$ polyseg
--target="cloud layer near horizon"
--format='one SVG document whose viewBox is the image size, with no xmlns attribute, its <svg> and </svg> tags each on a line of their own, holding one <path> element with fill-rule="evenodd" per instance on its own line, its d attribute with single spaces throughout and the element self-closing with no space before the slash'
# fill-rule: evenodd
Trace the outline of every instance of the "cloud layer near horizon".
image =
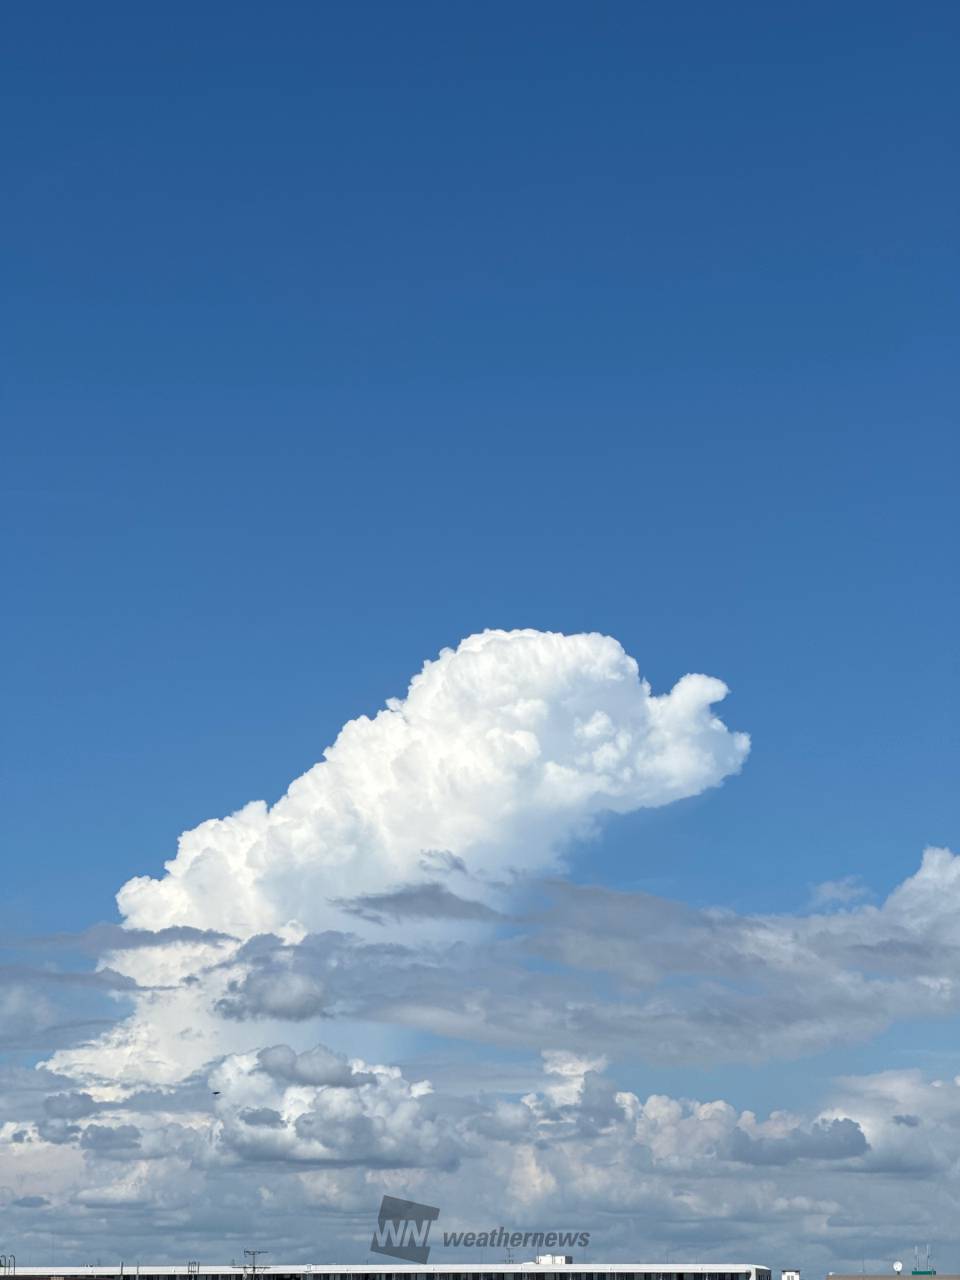
<svg viewBox="0 0 960 1280">
<path fill-rule="evenodd" d="M 45 1255 L 44 1239 L 54 1221 L 60 1258 L 113 1247 L 131 1258 L 146 1257 L 172 1237 L 185 1252 L 217 1262 L 249 1243 L 250 1232 L 274 1245 L 274 1261 L 359 1260 L 364 1256 L 379 1195 L 387 1192 L 440 1204 L 446 1229 L 485 1229 L 492 1221 L 526 1229 L 589 1229 L 600 1257 L 658 1258 L 670 1248 L 694 1257 L 813 1263 L 821 1270 L 858 1258 L 869 1226 L 870 1261 L 896 1255 L 911 1236 L 958 1206 L 952 1171 L 960 1154 L 960 1086 L 907 1070 L 840 1080 L 821 1108 L 803 1113 L 777 1109 L 763 1117 L 716 1098 L 702 1100 L 616 1088 L 601 1058 L 558 1052 L 543 1055 L 542 1065 L 514 1063 L 512 1080 L 492 1089 L 478 1088 L 483 1072 L 456 1090 L 437 1088 L 424 1075 L 337 1055 L 320 1044 L 300 1054 L 283 1043 L 222 1059 L 206 1082 L 111 1103 L 65 1087 L 67 1081 L 42 1073 L 31 1094 L 26 1081 L 10 1076 L 3 1083 L 22 1111 L 20 1120 L 0 1125 L 1 1203 L 8 1232 L 17 1231 L 34 1261 Z"/>
</svg>

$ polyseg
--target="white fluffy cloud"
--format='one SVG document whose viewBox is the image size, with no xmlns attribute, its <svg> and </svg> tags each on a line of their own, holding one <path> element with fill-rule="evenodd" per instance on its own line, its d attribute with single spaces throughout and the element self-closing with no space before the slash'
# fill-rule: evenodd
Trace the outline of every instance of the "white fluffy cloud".
<svg viewBox="0 0 960 1280">
<path fill-rule="evenodd" d="M 317 1166 L 383 1168 L 453 1167 L 464 1150 L 453 1125 L 446 1124 L 421 1102 L 433 1092 L 428 1081 L 409 1082 L 398 1068 L 345 1061 L 321 1046 L 299 1054 L 283 1045 L 225 1059 L 211 1075 L 211 1083 L 218 1091 L 216 1142 L 247 1159 L 292 1161 Z"/>
<path fill-rule="evenodd" d="M 514 876 L 556 866 L 571 838 L 587 834 L 599 814 L 661 805 L 701 792 L 739 769 L 750 747 L 746 734 L 730 732 L 710 709 L 728 693 L 721 681 L 702 675 L 685 675 L 669 693 L 655 697 L 617 641 L 597 634 L 568 636 L 527 630 L 476 634 L 424 666 L 403 699 L 392 699 L 376 717 L 350 721 L 321 761 L 296 781 L 273 807 L 254 801 L 228 818 L 211 820 L 184 834 L 163 878 L 136 877 L 121 888 L 117 900 L 129 931 L 162 931 L 164 946 L 111 949 L 102 963 L 151 990 L 136 995 L 136 1014 L 92 1044 L 56 1054 L 52 1067 L 103 1088 L 180 1080 L 214 1056 L 250 1047 L 251 1034 L 242 1024 L 243 1009 L 253 1004 L 274 1017 L 278 1035 L 287 1018 L 316 1014 L 323 1009 L 324 989 L 315 979 L 292 974 L 282 983 L 248 974 L 238 1001 L 235 974 L 225 966 L 243 940 L 267 932 L 295 942 L 308 932 L 333 927 L 381 933 L 397 894 L 406 910 L 422 898 L 417 934 L 454 937 L 469 919 L 481 929 L 497 916 L 483 900 L 501 897 Z M 438 872 L 469 887 L 469 901 L 434 883 Z"/>
<path fill-rule="evenodd" d="M 566 635 L 529 631 L 484 631 L 443 652 L 414 678 L 404 699 L 392 699 L 374 719 L 363 716 L 346 724 L 323 760 L 294 782 L 273 808 L 257 800 L 225 819 L 213 819 L 184 834 L 163 878 L 135 877 L 120 890 L 117 901 L 128 926 L 156 930 L 178 926 L 217 929 L 243 937 L 256 933 L 314 930 L 342 920 L 334 902 L 430 877 L 423 857 L 436 849 L 459 856 L 479 880 L 491 882 L 517 871 L 538 871 L 554 865 L 565 843 L 599 814 L 661 805 L 702 792 L 740 769 L 750 747 L 747 735 L 728 731 L 710 709 L 728 693 L 722 681 L 703 675 L 686 675 L 665 695 L 655 697 L 617 641 L 599 634 Z"/>
<path fill-rule="evenodd" d="M 301 1053 L 276 1044 L 256 1052 L 229 1056 L 211 1071 L 205 1092 L 186 1087 L 113 1105 L 53 1093 L 45 1112 L 65 1113 L 73 1131 L 45 1137 L 42 1120 L 0 1127 L 0 1160 L 16 1190 L 5 1194 L 7 1224 L 28 1242 L 54 1219 L 61 1249 L 81 1251 L 101 1233 L 121 1230 L 133 1255 L 160 1222 L 195 1253 L 211 1257 L 211 1242 L 242 1246 L 254 1216 L 261 1234 L 283 1241 L 284 1258 L 316 1258 L 319 1211 L 326 1256 L 350 1260 L 364 1253 L 379 1197 L 384 1191 L 439 1204 L 446 1229 L 485 1229 L 494 1221 L 522 1229 L 589 1229 L 602 1256 L 658 1255 L 670 1247 L 696 1253 L 754 1256 L 760 1236 L 767 1263 L 803 1262 L 824 1269 L 858 1256 L 867 1222 L 874 1258 L 903 1246 L 903 1210 L 921 1213 L 910 1227 L 928 1225 L 919 1207 L 960 1156 L 960 1087 L 907 1071 L 840 1081 L 825 1107 L 800 1115 L 778 1110 L 763 1118 L 718 1099 L 701 1100 L 616 1089 L 598 1059 L 570 1052 L 549 1054 L 530 1091 L 489 1094 L 448 1094 L 408 1071 L 346 1059 L 320 1046 Z M 941 1204 L 952 1194 L 937 1186 Z"/>
</svg>

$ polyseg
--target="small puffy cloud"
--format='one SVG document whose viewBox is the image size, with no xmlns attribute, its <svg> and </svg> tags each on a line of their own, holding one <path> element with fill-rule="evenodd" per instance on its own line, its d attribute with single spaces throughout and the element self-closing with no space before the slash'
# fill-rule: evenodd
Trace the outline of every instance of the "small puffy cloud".
<svg viewBox="0 0 960 1280">
<path fill-rule="evenodd" d="M 74 1120 L 88 1115 L 98 1110 L 99 1105 L 89 1093 L 79 1091 L 52 1094 L 44 1099 L 43 1106 L 47 1115 L 53 1119 L 61 1119 Z"/>
<path fill-rule="evenodd" d="M 737 1128 L 730 1150 L 732 1158 L 751 1164 L 786 1165 L 799 1159 L 840 1160 L 864 1155 L 870 1147 L 858 1122 L 847 1118 L 830 1120 L 822 1119 L 809 1126 L 794 1126 L 786 1134 L 770 1137 L 753 1135 L 741 1128 Z"/>
<path fill-rule="evenodd" d="M 408 1082 L 397 1068 L 350 1063 L 320 1045 L 298 1055 L 287 1046 L 275 1046 L 255 1054 L 235 1055 L 222 1062 L 210 1078 L 218 1093 L 219 1143 L 245 1160 L 266 1160 L 335 1167 L 356 1166 L 394 1168 L 455 1165 L 461 1150 L 452 1130 L 434 1115 L 428 1100 L 431 1090 L 424 1082 Z"/>
<path fill-rule="evenodd" d="M 238 1113 L 238 1118 L 244 1125 L 263 1126 L 274 1128 L 281 1128 L 284 1124 L 284 1119 L 280 1112 L 268 1107 L 245 1108 Z"/>
<path fill-rule="evenodd" d="M 321 1015 L 325 1006 L 325 993 L 323 983 L 315 975 L 294 970 L 288 965 L 262 965 L 249 969 L 241 978 L 231 981 L 227 993 L 216 1001 L 215 1008 L 224 1017 L 237 1020 L 261 1018 L 301 1021 Z"/>
<path fill-rule="evenodd" d="M 545 1095 L 557 1106 L 574 1104 L 582 1098 L 588 1073 L 602 1072 L 608 1064 L 604 1056 L 587 1057 L 564 1050 L 545 1050 L 543 1054 L 544 1068 L 551 1081 L 545 1088 Z"/>
<path fill-rule="evenodd" d="M 43 1141 L 52 1144 L 68 1144 L 77 1139 L 82 1131 L 80 1126 L 65 1119 L 51 1118 L 37 1121 L 37 1133 Z"/>
<path fill-rule="evenodd" d="M 295 1052 L 289 1045 L 277 1045 L 260 1050 L 256 1056 L 256 1067 L 274 1080 L 288 1084 L 307 1085 L 317 1087 L 335 1086 L 341 1088 L 350 1088 L 372 1080 L 368 1073 L 361 1071 L 341 1056 L 319 1045 L 300 1053 Z M 234 1060 L 245 1063 L 246 1059 Z"/>
</svg>

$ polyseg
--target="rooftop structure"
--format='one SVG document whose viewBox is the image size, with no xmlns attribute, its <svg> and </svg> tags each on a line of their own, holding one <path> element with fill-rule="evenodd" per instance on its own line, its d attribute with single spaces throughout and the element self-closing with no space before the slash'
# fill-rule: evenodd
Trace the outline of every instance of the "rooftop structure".
<svg viewBox="0 0 960 1280">
<path fill-rule="evenodd" d="M 215 1265 L 206 1263 L 166 1264 L 119 1263 L 108 1266 L 16 1266 L 15 1275 L 33 1280 L 147 1280 L 237 1280 L 312 1280 L 427 1280 L 505 1280 L 532 1274 L 562 1275 L 564 1280 L 691 1280 L 771 1280 L 771 1270 L 751 1263 L 585 1263 L 562 1260 L 562 1256 L 546 1255 L 551 1259 L 516 1263 L 455 1263 L 450 1261 L 427 1265 L 257 1264 L 255 1268 L 248 1264 Z"/>
</svg>

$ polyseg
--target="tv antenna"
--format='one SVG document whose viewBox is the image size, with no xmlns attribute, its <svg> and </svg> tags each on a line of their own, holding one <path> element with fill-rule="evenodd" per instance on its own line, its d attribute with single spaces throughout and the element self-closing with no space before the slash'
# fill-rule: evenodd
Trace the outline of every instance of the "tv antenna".
<svg viewBox="0 0 960 1280">
<path fill-rule="evenodd" d="M 250 1258 L 249 1273 L 254 1280 L 257 1274 L 257 1258 L 269 1251 L 262 1249 L 244 1249 L 244 1255 Z"/>
</svg>

